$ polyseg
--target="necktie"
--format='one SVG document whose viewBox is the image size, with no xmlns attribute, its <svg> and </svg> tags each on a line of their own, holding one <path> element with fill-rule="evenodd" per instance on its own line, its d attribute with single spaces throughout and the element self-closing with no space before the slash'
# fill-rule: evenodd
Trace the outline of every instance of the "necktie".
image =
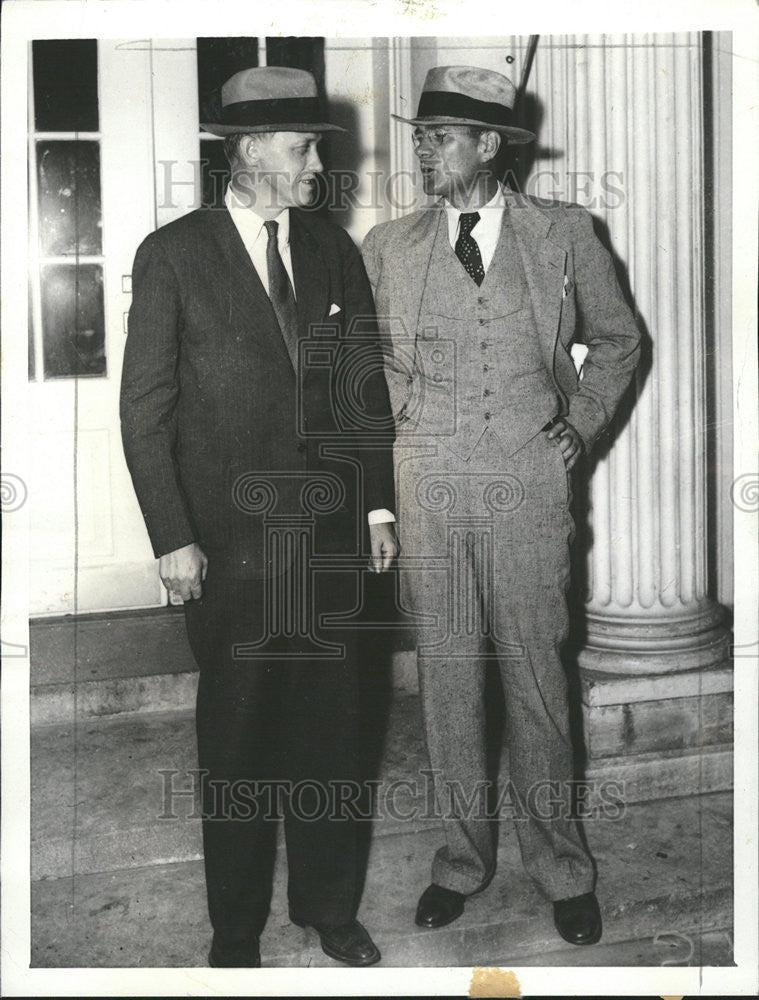
<svg viewBox="0 0 759 1000">
<path fill-rule="evenodd" d="M 482 283 L 485 273 L 478 244 L 470 233 L 481 217 L 477 211 L 472 213 L 461 213 L 459 220 L 459 235 L 455 245 L 455 252 L 467 272 L 479 287 Z"/>
<path fill-rule="evenodd" d="M 297 370 L 298 350 L 298 330 L 297 307 L 293 288 L 279 252 L 277 235 L 278 231 L 278 223 L 272 220 L 264 223 L 268 236 L 266 256 L 270 299 L 284 340 L 294 368 Z"/>
</svg>

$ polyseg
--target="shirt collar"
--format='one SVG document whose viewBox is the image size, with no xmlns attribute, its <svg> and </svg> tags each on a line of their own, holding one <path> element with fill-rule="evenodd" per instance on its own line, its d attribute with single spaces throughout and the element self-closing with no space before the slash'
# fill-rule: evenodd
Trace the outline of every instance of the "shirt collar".
<svg viewBox="0 0 759 1000">
<path fill-rule="evenodd" d="M 246 247 L 250 247 L 257 242 L 263 232 L 264 238 L 269 239 L 264 226 L 264 219 L 251 207 L 240 200 L 230 184 L 227 188 L 225 195 L 225 204 L 241 236 Z M 289 244 L 290 220 L 289 209 L 285 208 L 274 220 L 278 223 L 278 243 L 281 249 Z"/>
<path fill-rule="evenodd" d="M 493 197 L 486 205 L 477 210 L 480 214 L 480 218 L 472 230 L 473 235 L 480 235 L 484 232 L 499 232 L 503 213 L 506 203 L 503 188 L 499 184 Z M 444 204 L 447 220 L 449 238 L 450 244 L 454 245 L 458 234 L 459 220 L 462 213 L 445 199 Z"/>
</svg>

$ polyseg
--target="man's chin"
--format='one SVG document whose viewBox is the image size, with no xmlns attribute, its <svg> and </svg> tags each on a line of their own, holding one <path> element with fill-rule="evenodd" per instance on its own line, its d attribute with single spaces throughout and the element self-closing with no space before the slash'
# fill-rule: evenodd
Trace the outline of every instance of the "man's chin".
<svg viewBox="0 0 759 1000">
<path fill-rule="evenodd" d="M 317 199 L 318 193 L 318 186 L 316 181 L 303 181 L 298 183 L 295 193 L 295 201 L 299 207 L 306 208 L 313 206 Z"/>
<path fill-rule="evenodd" d="M 424 194 L 428 196 L 434 196 L 438 197 L 445 194 L 443 188 L 445 186 L 438 183 L 433 175 L 426 175 L 422 174 L 422 186 Z"/>
</svg>

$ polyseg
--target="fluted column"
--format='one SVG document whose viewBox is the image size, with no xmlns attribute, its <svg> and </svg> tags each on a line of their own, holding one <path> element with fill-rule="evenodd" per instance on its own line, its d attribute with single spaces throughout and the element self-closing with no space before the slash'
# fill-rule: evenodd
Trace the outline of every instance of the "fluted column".
<svg viewBox="0 0 759 1000">
<path fill-rule="evenodd" d="M 420 207 L 425 201 L 418 178 L 418 172 L 411 142 L 410 125 L 390 118 L 390 172 L 385 189 L 392 219 L 399 218 Z M 390 110 L 404 116 L 414 116 L 418 94 L 413 93 L 412 76 L 412 44 L 409 38 L 393 37 L 388 39 L 388 51 Z"/>
<path fill-rule="evenodd" d="M 611 246 L 624 263 L 641 326 L 648 341 L 636 380 L 637 400 L 610 450 L 601 452 L 592 477 L 589 515 L 592 543 L 588 551 L 587 640 L 579 662 L 588 671 L 617 674 L 657 674 L 714 666 L 727 660 L 728 635 L 722 626 L 722 609 L 707 597 L 705 485 L 705 326 L 703 276 L 702 58 L 698 33 L 674 35 L 582 36 L 547 45 L 538 86 L 550 108 L 563 92 L 566 111 L 546 122 L 552 146 L 566 149 L 567 177 L 575 190 L 567 193 L 607 223 Z"/>
</svg>

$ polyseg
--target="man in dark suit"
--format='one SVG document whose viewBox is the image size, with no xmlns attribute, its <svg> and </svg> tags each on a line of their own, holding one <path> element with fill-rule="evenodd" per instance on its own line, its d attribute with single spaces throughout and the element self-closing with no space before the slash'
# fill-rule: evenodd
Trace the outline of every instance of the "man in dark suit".
<svg viewBox="0 0 759 1000">
<path fill-rule="evenodd" d="M 335 128 L 321 119 L 314 79 L 302 70 L 268 67 L 238 72 L 222 88 L 222 121 L 202 126 L 224 139 L 233 174 L 222 210 L 198 210 L 149 235 L 136 254 L 120 410 L 125 454 L 165 586 L 184 600 L 188 636 L 200 670 L 197 704 L 197 733 L 202 785 L 204 849 L 209 910 L 214 933 L 209 960 L 213 966 L 260 966 L 259 940 L 270 906 L 277 812 L 283 812 L 289 873 L 288 896 L 291 920 L 316 928 L 327 955 L 359 967 L 379 961 L 380 953 L 356 917 L 361 883 L 355 817 L 334 813 L 336 787 L 361 787 L 355 636 L 338 621 L 352 616 L 367 522 L 373 571 L 387 570 L 397 551 L 393 514 L 392 423 L 375 326 L 372 295 L 360 256 L 345 231 L 304 211 L 316 198 L 320 133 Z"/>
<path fill-rule="evenodd" d="M 445 843 L 433 858 L 431 883 L 418 900 L 416 923 L 434 929 L 460 917 L 467 897 L 483 889 L 494 875 L 496 855 L 487 816 L 484 684 L 487 660 L 498 664 L 504 691 L 512 803 L 524 866 L 552 905 L 557 929 L 567 941 L 580 945 L 598 942 L 602 931 L 593 864 L 571 815 L 572 764 L 566 684 L 560 653 L 568 632 L 569 541 L 573 533 L 569 472 L 609 423 L 637 364 L 640 336 L 617 282 L 611 258 L 595 236 L 590 215 L 576 206 L 539 203 L 500 186 L 496 164 L 501 144 L 529 142 L 534 136 L 513 122 L 514 86 L 504 75 L 486 69 L 456 66 L 429 70 L 412 132 L 425 192 L 440 199 L 432 206 L 371 230 L 362 247 L 383 333 L 387 378 L 399 433 L 395 445 L 398 517 L 405 542 L 400 568 L 402 598 L 419 623 L 418 662 L 426 737 L 444 821 Z M 570 350 L 580 331 L 588 351 L 580 380 Z"/>
</svg>

